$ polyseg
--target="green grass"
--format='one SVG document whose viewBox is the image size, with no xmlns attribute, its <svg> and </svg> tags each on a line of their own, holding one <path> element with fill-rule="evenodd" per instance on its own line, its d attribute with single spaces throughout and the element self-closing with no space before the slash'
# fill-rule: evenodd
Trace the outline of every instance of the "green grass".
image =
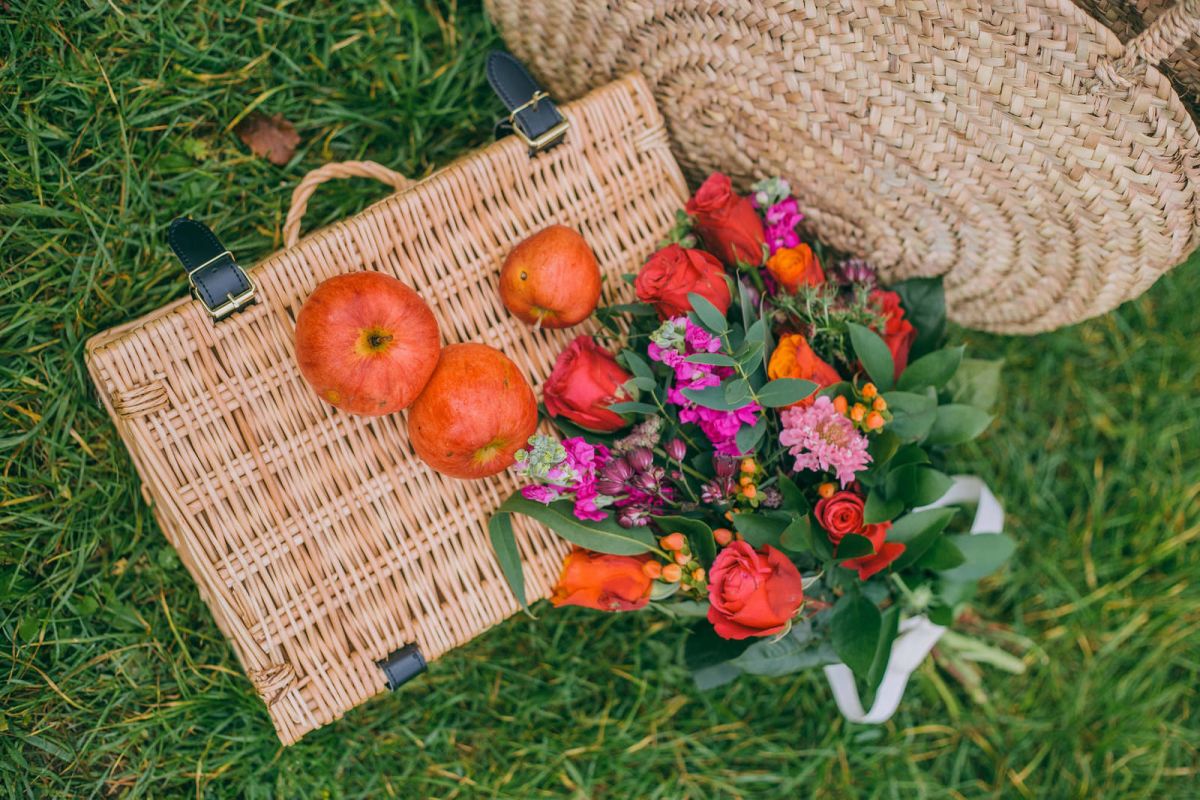
<svg viewBox="0 0 1200 800">
<path fill-rule="evenodd" d="M 481 77 L 482 54 L 498 41 L 478 7 L 408 7 L 399 2 L 288 2 L 106 3 L 0 3 L 0 653 L 0 793 L 7 797 L 503 797 L 507 798 L 880 797 L 1182 798 L 1200 796 L 1200 403 L 1200 319 L 1195 310 L 1200 263 L 1181 267 L 1140 300 L 1101 320 L 1028 340 L 960 333 L 979 354 L 1009 359 L 1000 422 L 960 465 L 986 477 L 1004 498 L 1020 549 L 1012 567 L 984 587 L 979 613 L 1034 640 L 1024 677 L 988 672 L 982 705 L 930 662 L 916 674 L 902 711 L 882 729 L 843 723 L 819 674 L 744 681 L 706 695 L 695 692 L 678 663 L 682 636 L 658 617 L 541 609 L 539 621 L 518 617 L 436 663 L 423 678 L 284 749 L 190 580 L 148 515 L 126 453 L 93 395 L 82 362 L 86 337 L 185 294 L 185 282 L 165 247 L 165 225 L 186 212 L 208 221 L 249 264 L 277 248 L 291 188 L 307 170 L 330 160 L 372 158 L 417 177 L 486 140 L 497 109 Z M 282 169 L 250 156 L 230 130 L 252 108 L 288 116 L 304 138 L 295 159 Z M 315 224 L 348 215 L 382 193 L 364 181 L 318 191 L 312 211 Z"/>
</svg>

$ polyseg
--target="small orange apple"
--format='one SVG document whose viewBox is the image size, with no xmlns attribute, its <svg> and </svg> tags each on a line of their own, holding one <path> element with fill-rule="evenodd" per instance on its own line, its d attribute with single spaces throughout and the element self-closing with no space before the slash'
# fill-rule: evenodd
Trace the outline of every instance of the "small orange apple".
<svg viewBox="0 0 1200 800">
<path fill-rule="evenodd" d="M 409 410 L 408 431 L 414 451 L 430 467 L 453 478 L 476 479 L 496 474 L 514 463 L 516 451 L 525 445 L 537 426 L 537 403 L 531 387 L 514 362 L 498 350 L 483 344 L 465 343 L 446 346 L 429 381 Z"/>
<path fill-rule="evenodd" d="M 440 342 L 438 323 L 424 300 L 412 289 L 395 278 L 378 272 L 364 271 L 335 276 L 321 283 L 304 303 L 297 316 L 295 335 L 296 358 L 302 375 L 318 395 L 336 407 L 350 413 L 372 416 L 392 413 L 410 405 L 424 387 L 439 360 Z"/>
<path fill-rule="evenodd" d="M 579 233 L 562 225 L 552 225 L 528 237 L 513 248 L 502 266 L 500 277 L 500 296 L 506 308 L 518 318 L 530 324 L 550 328 L 565 328 L 582 322 L 592 313 L 599 301 L 601 289 L 600 270 L 593 251 Z"/>
</svg>

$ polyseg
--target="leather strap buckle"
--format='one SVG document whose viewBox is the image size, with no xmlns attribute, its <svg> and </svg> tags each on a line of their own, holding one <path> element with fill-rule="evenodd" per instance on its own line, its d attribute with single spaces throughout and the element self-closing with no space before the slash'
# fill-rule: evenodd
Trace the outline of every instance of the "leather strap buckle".
<svg viewBox="0 0 1200 800">
<path fill-rule="evenodd" d="M 168 235 L 170 246 L 183 265 L 193 294 L 201 303 L 214 321 L 219 321 L 254 302 L 256 294 L 256 287 L 247 272 L 238 264 L 229 250 L 224 247 L 208 227 L 197 221 L 186 218 L 178 218 L 171 223 Z"/>
<path fill-rule="evenodd" d="M 519 62 L 509 54 L 494 50 L 488 57 L 486 71 L 489 82 L 510 113 L 496 125 L 497 138 L 514 132 L 528 147 L 531 156 L 561 143 L 571 124 L 558 110 L 552 99 L 538 85 Z"/>
</svg>

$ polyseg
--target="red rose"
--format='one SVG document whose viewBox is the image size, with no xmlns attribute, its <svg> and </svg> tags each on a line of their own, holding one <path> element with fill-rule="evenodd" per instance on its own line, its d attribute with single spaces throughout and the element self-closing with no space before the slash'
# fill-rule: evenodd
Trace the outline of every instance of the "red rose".
<svg viewBox="0 0 1200 800">
<path fill-rule="evenodd" d="M 605 611 L 629 611 L 643 608 L 649 601 L 653 582 L 643 571 L 643 563 L 652 559 L 651 555 L 633 556 L 622 556 L 598 553 L 575 546 L 565 559 L 562 572 L 550 598 L 553 606 L 574 605 Z"/>
<path fill-rule="evenodd" d="M 863 527 L 865 505 L 863 499 L 854 492 L 842 490 L 817 502 L 814 511 L 817 521 L 826 532 L 831 543 L 837 545 L 847 533 L 860 533 Z"/>
<path fill-rule="evenodd" d="M 742 197 L 733 192 L 730 179 L 722 173 L 712 173 L 688 202 L 684 210 L 695 219 L 695 229 L 707 248 L 719 257 L 727 266 L 734 267 L 739 261 L 755 266 L 762 265 L 765 236 L 762 221 L 748 198 Z"/>
<path fill-rule="evenodd" d="M 891 521 L 878 524 L 867 525 L 859 534 L 867 537 L 871 542 L 875 550 L 874 554 L 846 560 L 842 563 L 843 567 L 857 570 L 860 580 L 865 580 L 884 569 L 897 559 L 907 549 L 903 543 L 885 542 L 886 536 L 891 527 Z"/>
<path fill-rule="evenodd" d="M 899 295 L 895 292 L 876 289 L 871 292 L 870 300 L 885 321 L 884 331 L 879 332 L 892 355 L 895 368 L 895 379 L 898 379 L 908 362 L 909 352 L 918 332 L 912 324 L 904 318 L 905 314 Z"/>
<path fill-rule="evenodd" d="M 741 639 L 771 635 L 781 632 L 803 602 L 803 583 L 798 570 L 784 554 L 767 545 L 757 552 L 745 541 L 734 541 L 720 551 L 708 574 L 710 607 L 707 617 L 718 635 L 727 639 Z"/>
<path fill-rule="evenodd" d="M 654 253 L 642 268 L 634 284 L 638 300 L 654 305 L 662 319 L 684 315 L 692 310 L 687 295 L 692 292 L 703 296 L 724 314 L 730 305 L 731 296 L 724 270 L 719 261 L 707 252 L 684 248 L 674 243 Z"/>
<path fill-rule="evenodd" d="M 610 432 L 625 427 L 627 420 L 607 407 L 614 402 L 631 399 L 623 385 L 633 377 L 620 366 L 609 352 L 597 345 L 590 336 L 580 335 L 557 357 L 554 367 L 543 388 L 543 396 L 546 408 L 550 415 L 564 417 L 589 430 L 599 432 Z"/>
</svg>

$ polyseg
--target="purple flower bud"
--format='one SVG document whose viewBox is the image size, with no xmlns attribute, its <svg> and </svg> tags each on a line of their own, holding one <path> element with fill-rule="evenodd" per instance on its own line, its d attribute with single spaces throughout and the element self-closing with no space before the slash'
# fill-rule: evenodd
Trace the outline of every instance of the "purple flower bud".
<svg viewBox="0 0 1200 800">
<path fill-rule="evenodd" d="M 608 478 L 602 478 L 597 481 L 596 488 L 601 494 L 615 497 L 624 493 L 626 485 L 622 482 Z"/>
<path fill-rule="evenodd" d="M 686 446 L 683 441 L 678 438 L 675 438 L 666 444 L 665 450 L 668 456 L 675 461 L 682 461 L 686 454 Z"/>
<path fill-rule="evenodd" d="M 727 478 L 731 476 L 736 472 L 738 464 L 736 460 L 728 456 L 718 454 L 713 456 L 713 464 L 716 474 L 720 478 Z"/>
<path fill-rule="evenodd" d="M 653 453 L 649 448 L 643 447 L 639 447 L 628 453 L 625 457 L 632 468 L 634 472 L 643 472 L 652 464 L 653 458 Z"/>
<path fill-rule="evenodd" d="M 649 516 L 648 511 L 640 507 L 634 506 L 630 506 L 621 510 L 618 516 L 618 524 L 626 528 L 641 527 L 647 525 L 649 521 Z"/>
<path fill-rule="evenodd" d="M 764 507 L 773 509 L 779 507 L 782 503 L 782 493 L 776 487 L 772 486 L 762 491 L 761 496 L 761 503 Z"/>
<path fill-rule="evenodd" d="M 665 475 L 665 471 L 662 467 L 651 466 L 644 472 L 635 479 L 637 485 L 651 493 L 655 493 L 658 489 Z"/>
<path fill-rule="evenodd" d="M 633 469 L 625 458 L 617 458 L 610 461 L 602 468 L 601 473 L 603 478 L 620 483 L 622 483 L 630 479 L 634 473 Z"/>
</svg>

